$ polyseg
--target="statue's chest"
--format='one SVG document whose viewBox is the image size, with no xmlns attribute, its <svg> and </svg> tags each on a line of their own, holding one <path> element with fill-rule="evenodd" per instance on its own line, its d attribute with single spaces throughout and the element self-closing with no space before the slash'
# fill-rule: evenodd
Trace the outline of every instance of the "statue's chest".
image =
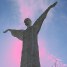
<svg viewBox="0 0 67 67">
<path fill-rule="evenodd" d="M 27 39 L 32 39 L 34 37 L 34 33 L 33 28 L 29 28 L 25 30 L 23 34 L 23 37 Z"/>
</svg>

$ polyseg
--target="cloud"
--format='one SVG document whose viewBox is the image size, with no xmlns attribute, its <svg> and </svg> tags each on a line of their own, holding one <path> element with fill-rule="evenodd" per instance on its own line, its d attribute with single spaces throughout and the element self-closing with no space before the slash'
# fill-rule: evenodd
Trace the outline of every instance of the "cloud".
<svg viewBox="0 0 67 67">
<path fill-rule="evenodd" d="M 36 0 L 38 1 L 34 0 L 17 0 L 17 1 L 19 8 L 20 18 L 21 22 L 23 18 L 24 19 L 28 17 L 33 19 L 34 18 L 38 15 L 35 14 L 37 13 L 41 10 L 43 12 L 44 12 L 46 8 L 47 8 L 49 3 L 48 2 L 47 0 Z M 50 13 L 48 15 L 50 18 L 53 17 L 51 10 Z M 41 15 L 40 12 L 39 15 Z"/>
</svg>

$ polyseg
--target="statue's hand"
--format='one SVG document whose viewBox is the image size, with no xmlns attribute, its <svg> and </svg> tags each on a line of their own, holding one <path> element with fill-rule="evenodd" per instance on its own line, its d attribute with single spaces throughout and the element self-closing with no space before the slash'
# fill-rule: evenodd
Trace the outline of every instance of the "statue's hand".
<svg viewBox="0 0 67 67">
<path fill-rule="evenodd" d="M 56 1 L 55 3 L 50 6 L 51 7 L 55 7 L 58 2 Z"/>
<path fill-rule="evenodd" d="M 5 33 L 11 30 L 9 29 L 6 30 L 2 33 Z"/>
</svg>

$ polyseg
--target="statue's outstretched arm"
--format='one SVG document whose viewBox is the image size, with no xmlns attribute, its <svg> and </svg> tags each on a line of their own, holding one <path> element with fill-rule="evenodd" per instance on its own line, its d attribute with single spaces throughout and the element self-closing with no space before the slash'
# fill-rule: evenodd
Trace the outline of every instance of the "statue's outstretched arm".
<svg viewBox="0 0 67 67">
<path fill-rule="evenodd" d="M 11 30 L 12 29 L 8 29 L 3 32 L 4 33 L 5 33 Z"/>
<path fill-rule="evenodd" d="M 5 33 L 9 31 L 11 32 L 12 36 L 16 37 L 21 40 L 23 39 L 23 30 L 18 30 L 8 29 L 3 32 L 4 33 Z"/>
<path fill-rule="evenodd" d="M 48 13 L 51 8 L 56 7 L 54 6 L 58 3 L 56 2 L 54 3 L 48 7 L 42 15 L 37 19 L 33 25 L 33 27 L 36 33 L 38 33 L 40 29 L 42 24 Z"/>
</svg>

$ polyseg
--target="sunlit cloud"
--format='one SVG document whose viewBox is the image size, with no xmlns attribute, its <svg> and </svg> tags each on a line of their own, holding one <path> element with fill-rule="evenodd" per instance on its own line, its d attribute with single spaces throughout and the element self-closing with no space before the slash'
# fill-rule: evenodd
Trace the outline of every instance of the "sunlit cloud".
<svg viewBox="0 0 67 67">
<path fill-rule="evenodd" d="M 19 6 L 20 18 L 21 21 L 28 17 L 34 19 L 32 18 L 36 18 L 34 17 L 38 15 L 35 14 L 39 12 L 40 9 L 43 13 L 44 12 L 46 8 L 47 8 L 49 3 L 47 2 L 49 1 L 43 0 L 36 0 L 38 1 L 34 0 L 27 0 L 29 1 L 25 0 L 17 0 L 18 6 Z M 51 10 L 50 13 L 48 15 L 50 18 L 53 17 Z M 41 12 L 40 16 L 42 14 Z"/>
</svg>

